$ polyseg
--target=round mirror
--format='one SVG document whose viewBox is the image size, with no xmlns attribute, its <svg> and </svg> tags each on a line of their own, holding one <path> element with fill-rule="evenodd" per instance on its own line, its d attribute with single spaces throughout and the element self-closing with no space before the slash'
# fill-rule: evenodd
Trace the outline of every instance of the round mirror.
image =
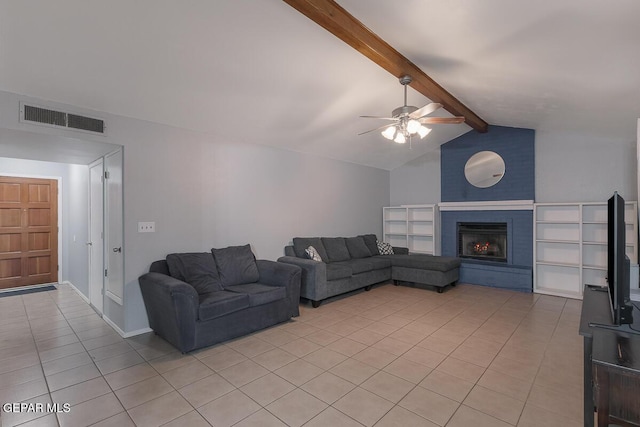
<svg viewBox="0 0 640 427">
<path fill-rule="evenodd" d="M 468 182 L 474 186 L 480 188 L 485 188 L 490 187 L 498 183 L 504 175 L 505 171 L 505 165 L 504 161 L 500 155 L 491 151 L 482 151 L 471 156 L 465 165 L 464 173 Z"/>
</svg>

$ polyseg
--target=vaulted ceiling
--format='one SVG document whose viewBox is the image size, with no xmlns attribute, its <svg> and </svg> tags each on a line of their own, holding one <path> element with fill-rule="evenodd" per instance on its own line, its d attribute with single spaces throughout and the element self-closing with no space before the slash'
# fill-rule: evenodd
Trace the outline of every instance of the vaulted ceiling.
<svg viewBox="0 0 640 427">
<path fill-rule="evenodd" d="M 66 0 L 1 0 L 0 5 L 0 90 L 209 133 L 216 139 L 269 145 L 391 170 L 470 130 L 468 125 L 433 125 L 433 132 L 410 148 L 387 141 L 376 132 L 361 136 L 356 135 L 381 123 L 358 117 L 362 115 L 388 115 L 403 102 L 401 85 L 392 75 L 281 0 L 106 1 Z M 640 2 L 634 0 L 606 2 L 599 0 L 528 1 L 520 0 L 407 0 L 401 3 L 381 0 L 337 0 L 340 5 L 490 124 L 634 140 L 640 107 Z M 409 104 L 420 107 L 431 100 L 409 88 Z"/>
</svg>

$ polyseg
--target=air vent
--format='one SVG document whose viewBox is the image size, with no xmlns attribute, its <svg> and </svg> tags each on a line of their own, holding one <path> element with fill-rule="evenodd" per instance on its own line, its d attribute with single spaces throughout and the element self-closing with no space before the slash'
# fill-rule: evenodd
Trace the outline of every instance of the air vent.
<svg viewBox="0 0 640 427">
<path fill-rule="evenodd" d="M 21 119 L 22 121 L 67 128 L 101 134 L 105 134 L 105 125 L 104 121 L 100 119 L 92 118 L 64 112 L 52 110 L 36 106 L 21 104 Z"/>
</svg>

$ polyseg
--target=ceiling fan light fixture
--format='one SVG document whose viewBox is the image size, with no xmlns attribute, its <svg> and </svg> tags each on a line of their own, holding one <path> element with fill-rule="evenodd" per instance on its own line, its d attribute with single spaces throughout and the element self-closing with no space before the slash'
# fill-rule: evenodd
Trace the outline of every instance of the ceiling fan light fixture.
<svg viewBox="0 0 640 427">
<path fill-rule="evenodd" d="M 407 126 L 406 128 L 408 133 L 412 135 L 418 132 L 419 130 L 422 126 L 417 120 L 413 119 L 412 119 L 408 121 Z"/>
<path fill-rule="evenodd" d="M 402 144 L 406 143 L 406 139 L 404 134 L 402 132 L 398 132 L 394 140 L 394 142 L 399 143 L 397 144 Z"/>
<path fill-rule="evenodd" d="M 394 126 L 390 126 L 381 132 L 381 133 L 386 139 L 393 140 L 396 133 L 396 127 Z"/>
<path fill-rule="evenodd" d="M 422 125 L 420 125 L 420 126 L 417 130 L 418 135 L 419 133 L 420 139 L 422 139 L 430 133 L 432 129 L 426 127 Z"/>
</svg>

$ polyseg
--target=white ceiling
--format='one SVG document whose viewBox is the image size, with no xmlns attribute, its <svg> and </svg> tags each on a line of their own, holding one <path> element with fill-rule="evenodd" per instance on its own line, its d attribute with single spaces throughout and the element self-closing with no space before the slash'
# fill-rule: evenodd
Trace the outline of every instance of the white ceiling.
<svg viewBox="0 0 640 427">
<path fill-rule="evenodd" d="M 386 115 L 402 104 L 402 89 L 397 79 L 280 0 L 206 0 L 174 1 L 0 0 L 0 90 L 210 133 L 225 140 L 264 144 L 392 170 L 470 129 L 467 125 L 434 125 L 431 135 L 410 147 L 391 143 L 375 132 L 361 137 L 356 134 L 384 123 L 358 118 L 359 114 Z M 490 124 L 554 131 L 604 135 L 612 138 L 634 140 L 640 109 L 640 3 L 636 0 L 538 0 L 534 2 L 522 0 L 406 0 L 400 3 L 383 0 L 339 0 L 340 4 Z M 420 107 L 430 101 L 410 88 L 409 104 Z"/>
</svg>

